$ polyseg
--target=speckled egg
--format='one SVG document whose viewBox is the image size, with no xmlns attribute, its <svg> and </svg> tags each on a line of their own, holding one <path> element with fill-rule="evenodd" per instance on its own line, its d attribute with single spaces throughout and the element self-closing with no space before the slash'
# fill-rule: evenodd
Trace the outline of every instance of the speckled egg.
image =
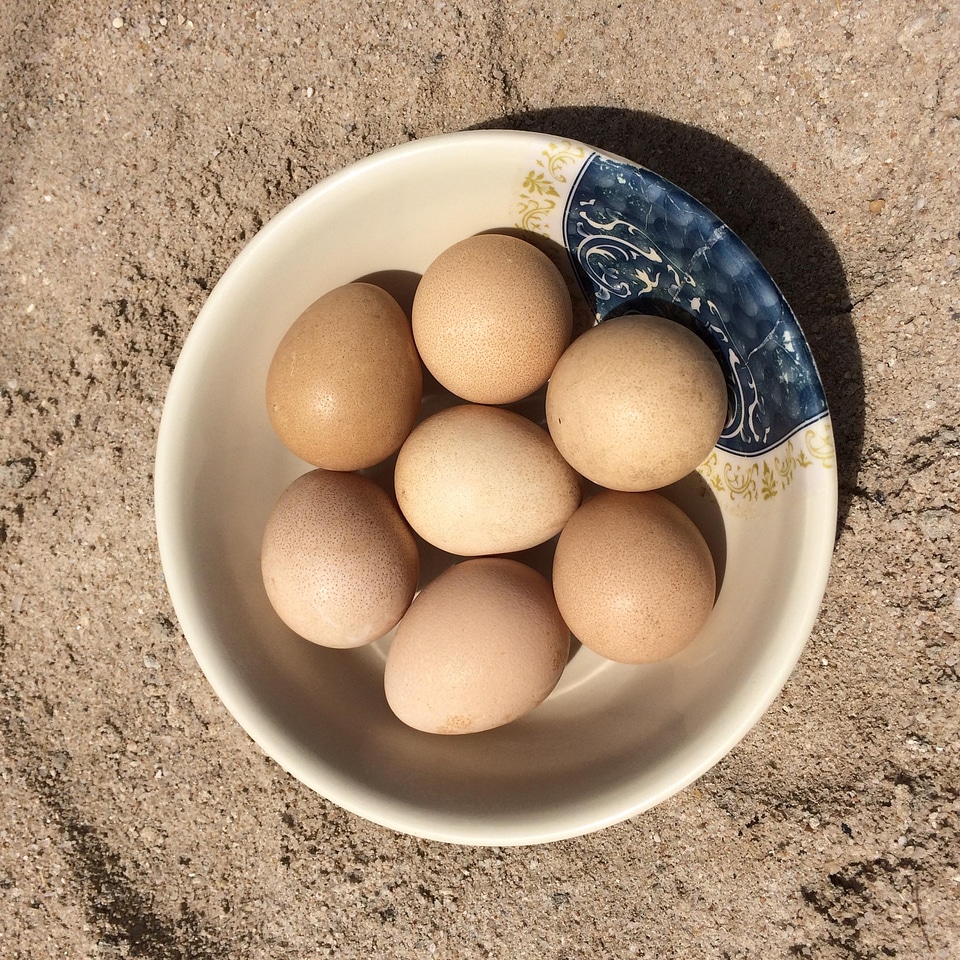
<svg viewBox="0 0 960 960">
<path fill-rule="evenodd" d="M 551 377 L 546 396 L 547 425 L 554 442 L 566 460 L 583 475 L 601 486 L 622 491 L 642 491 L 664 487 L 690 473 L 708 456 L 721 435 L 727 415 L 727 391 L 723 372 L 709 347 L 692 332 L 675 322 L 655 316 L 625 316 L 600 323 L 575 340 L 561 357 Z"/>
<path fill-rule="evenodd" d="M 370 479 L 355 473 L 314 470 L 296 479 L 281 495 L 266 525 L 261 547 L 261 570 L 266 593 L 277 614 L 294 631 L 311 642 L 332 648 L 358 647 L 382 637 L 398 623 L 414 596 L 419 574 L 419 556 L 414 537 L 388 495 Z"/>
<path fill-rule="evenodd" d="M 572 307 L 570 295 L 562 276 L 549 257 L 532 244 L 510 235 L 482 234 L 465 239 L 444 251 L 429 265 L 418 286 L 412 309 L 412 326 L 416 345 L 427 368 L 442 385 L 459 397 L 476 403 L 495 404 L 511 403 L 530 395 L 545 383 L 572 336 Z"/>
<path fill-rule="evenodd" d="M 266 388 L 267 411 L 274 429 L 284 444 L 305 462 L 330 470 L 355 470 L 371 467 L 395 452 L 411 430 L 419 413 L 422 388 L 422 371 L 407 316 L 389 293 L 373 284 L 356 282 L 339 287 L 319 298 L 296 320 L 281 341 L 269 367 Z"/>
<path fill-rule="evenodd" d="M 566 525 L 558 541 L 554 559 L 553 586 L 558 606 L 571 631 L 586 647 L 611 660 L 635 664 L 659 661 L 678 653 L 698 635 L 714 605 L 717 577 L 710 549 L 698 529 L 680 508 L 659 494 L 651 492 L 623 492 L 603 490 L 582 505 Z"/>
</svg>

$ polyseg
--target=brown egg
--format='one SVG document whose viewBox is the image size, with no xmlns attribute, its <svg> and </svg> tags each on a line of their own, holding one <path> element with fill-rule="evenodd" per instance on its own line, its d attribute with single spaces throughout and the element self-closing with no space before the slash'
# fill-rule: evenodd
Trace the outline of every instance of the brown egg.
<svg viewBox="0 0 960 960">
<path fill-rule="evenodd" d="M 447 249 L 430 264 L 417 288 L 412 311 L 413 336 L 425 365 L 441 384 L 458 396 L 475 403 L 504 404 L 522 399 L 542 387 L 571 338 L 572 308 L 569 292 L 559 271 L 545 254 L 531 244 L 510 235 L 485 234 L 470 237 Z"/>
<path fill-rule="evenodd" d="M 715 602 L 716 576 L 711 553 L 699 530 L 680 508 L 656 492 L 619 492 L 604 490 L 583 504 L 568 522 L 559 539 L 554 559 L 553 585 L 559 609 L 573 634 L 588 648 L 609 659 L 632 664 L 646 663 L 672 656 L 690 643 L 702 628 Z"/>
<path fill-rule="evenodd" d="M 403 722 L 422 731 L 445 734 L 473 733 L 501 726 L 523 716 L 543 701 L 554 688 L 567 662 L 570 634 L 558 611 L 549 583 L 538 572 L 516 561 L 497 557 L 467 560 L 443 572 L 420 593 L 400 623 L 388 653 L 384 681 L 386 698 L 392 710 Z"/>
<path fill-rule="evenodd" d="M 440 411 L 420 423 L 403 444 L 395 466 L 395 489 L 399 506 L 411 526 L 428 542 L 446 551 L 465 557 L 512 552 L 535 546 L 558 533 L 580 503 L 580 478 L 560 455 L 546 431 L 519 414 L 501 408 L 478 405 L 460 405 Z"/>
<path fill-rule="evenodd" d="M 639 491 L 664 487 L 690 473 L 710 454 L 723 429 L 727 412 L 727 392 L 723 373 L 711 350 L 692 332 L 671 320 L 650 316 L 627 316 L 604 322 L 586 332 L 570 345 L 554 369 L 546 394 L 547 425 L 556 446 L 576 470 L 599 485 L 616 490 Z"/>
<path fill-rule="evenodd" d="M 396 625 L 414 597 L 419 573 L 419 556 L 414 538 L 387 494 L 371 480 L 359 474 L 314 470 L 296 479 L 281 495 L 268 521 L 262 542 L 261 567 L 266 593 L 277 614 L 294 631 L 310 641 L 327 647 L 345 648 L 361 646 L 383 636 Z"/>
<path fill-rule="evenodd" d="M 422 386 L 422 372 L 407 318 L 395 300 L 383 289 L 366 283 L 352 283 L 334 289 L 314 302 L 293 324 L 277 348 L 268 372 L 266 395 L 269 416 L 277 435 L 292 452 L 311 464 L 331 470 L 355 470 L 373 466 L 395 452 L 412 429 L 419 412 Z"/>
</svg>

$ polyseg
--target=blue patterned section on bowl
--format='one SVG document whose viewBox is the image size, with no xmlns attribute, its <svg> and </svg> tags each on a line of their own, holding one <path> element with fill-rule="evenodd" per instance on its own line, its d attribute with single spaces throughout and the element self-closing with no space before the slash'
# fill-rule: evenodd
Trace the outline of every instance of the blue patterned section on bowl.
<svg viewBox="0 0 960 960">
<path fill-rule="evenodd" d="M 767 453 L 805 427 L 828 415 L 827 403 L 809 346 L 788 304 L 758 259 L 721 220 L 688 194 L 655 173 L 632 164 L 594 153 L 587 158 L 569 192 L 563 218 L 563 238 L 579 283 L 599 322 L 629 313 L 656 313 L 680 321 L 695 331 L 712 348 L 726 372 L 730 411 L 718 447 L 732 454 L 751 457 Z"/>
</svg>

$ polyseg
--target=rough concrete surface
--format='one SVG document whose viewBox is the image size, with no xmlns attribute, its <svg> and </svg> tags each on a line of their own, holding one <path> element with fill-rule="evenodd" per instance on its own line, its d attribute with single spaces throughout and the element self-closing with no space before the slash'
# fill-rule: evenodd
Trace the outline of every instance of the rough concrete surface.
<svg viewBox="0 0 960 960">
<path fill-rule="evenodd" d="M 947 0 L 739 0 L 735 3 L 484 0 L 293 3 L 7 0 L 0 8 L 0 948 L 2 957 L 411 958 L 960 958 L 960 777 L 958 513 L 960 482 L 960 8 Z M 353 160 L 402 141 L 480 125 L 524 127 L 585 140 L 652 166 L 715 208 L 761 256 L 793 304 L 813 345 L 833 410 L 840 460 L 841 512 L 832 577 L 806 652 L 783 693 L 749 737 L 697 784 L 645 815 L 585 838 L 525 849 L 460 848 L 396 835 L 335 808 L 278 769 L 225 712 L 192 658 L 163 585 L 153 524 L 152 471 L 158 421 L 176 356 L 204 300 L 228 264 L 266 221 L 310 185 Z"/>
</svg>

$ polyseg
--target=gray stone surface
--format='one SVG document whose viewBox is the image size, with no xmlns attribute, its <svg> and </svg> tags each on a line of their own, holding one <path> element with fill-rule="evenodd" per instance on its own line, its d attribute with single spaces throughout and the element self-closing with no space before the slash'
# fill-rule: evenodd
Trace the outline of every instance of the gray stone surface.
<svg viewBox="0 0 960 960">
<path fill-rule="evenodd" d="M 960 737 L 958 731 L 960 320 L 960 13 L 954 2 L 861 0 L 732 3 L 485 0 L 277 4 L 7 0 L 0 8 L 0 951 L 4 957 L 409 958 L 945 958 L 960 958 Z M 801 316 L 827 384 L 840 448 L 841 515 L 832 578 L 808 649 L 781 697 L 747 739 L 702 780 L 650 813 L 586 838 L 530 849 L 465 849 L 393 835 L 323 802 L 263 756 L 215 699 L 183 640 L 161 576 L 152 517 L 152 466 L 159 414 L 177 353 L 210 288 L 260 226 L 308 186 L 351 161 L 404 140 L 478 125 L 529 126 L 614 148 L 678 181 L 726 217 L 765 261 Z"/>
</svg>

